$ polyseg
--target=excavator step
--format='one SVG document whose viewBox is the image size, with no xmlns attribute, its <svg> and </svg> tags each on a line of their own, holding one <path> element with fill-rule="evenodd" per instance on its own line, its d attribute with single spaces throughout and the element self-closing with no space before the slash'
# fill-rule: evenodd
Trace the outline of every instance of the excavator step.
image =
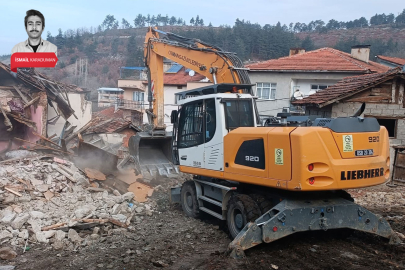
<svg viewBox="0 0 405 270">
<path fill-rule="evenodd" d="M 391 228 L 388 222 L 379 215 L 374 214 L 361 206 L 342 198 L 331 198 L 327 199 L 305 200 L 285 199 L 260 217 L 254 222 L 249 222 L 229 245 L 229 251 L 232 257 L 237 258 L 244 257 L 244 251 L 261 243 L 269 243 L 297 232 L 347 228 L 372 233 L 390 239 L 390 243 L 399 242 L 398 238 Z"/>
<path fill-rule="evenodd" d="M 221 214 L 215 212 L 207 208 L 203 207 L 199 207 L 200 210 L 209 214 L 221 220 L 225 220 L 224 219 Z"/>
<path fill-rule="evenodd" d="M 205 196 L 200 195 L 199 197 L 198 195 L 198 199 L 200 199 L 208 202 L 217 206 L 222 207 L 222 202 L 217 201 L 213 199 L 209 198 Z"/>
</svg>

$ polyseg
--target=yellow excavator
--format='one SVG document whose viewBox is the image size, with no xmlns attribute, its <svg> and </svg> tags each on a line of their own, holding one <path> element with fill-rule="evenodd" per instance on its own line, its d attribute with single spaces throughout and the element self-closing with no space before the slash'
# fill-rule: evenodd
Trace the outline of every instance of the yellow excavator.
<svg viewBox="0 0 405 270">
<path fill-rule="evenodd" d="M 212 81 L 213 85 L 181 92 L 175 95 L 180 110 L 172 111 L 171 120 L 174 126 L 169 145 L 164 148 L 165 154 L 181 172 L 192 174 L 194 178 L 171 190 L 171 200 L 180 202 L 186 215 L 197 218 L 205 213 L 226 221 L 232 240 L 229 246 L 232 257 L 244 257 L 244 250 L 262 243 L 268 243 L 297 232 L 347 228 L 372 233 L 389 239 L 392 243 L 399 240 L 387 221 L 354 202 L 345 189 L 361 188 L 382 184 L 388 180 L 390 175 L 389 140 L 386 128 L 379 125 L 376 119 L 360 117 L 365 108 L 364 104 L 352 117 L 334 118 L 318 118 L 310 116 L 293 116 L 285 112 L 280 113 L 264 126 L 260 126 L 255 100 L 247 70 L 236 55 L 195 39 L 191 39 L 149 28 L 145 41 L 145 62 L 149 76 L 149 88 L 152 105 L 148 112 L 153 122 L 153 129 L 147 134 L 138 134 L 130 139 L 131 154 L 141 163 L 143 154 L 149 154 L 152 147 L 163 147 L 161 143 L 153 144 L 160 139 L 166 140 L 163 119 L 163 57 L 170 59 L 205 76 Z M 141 142 L 147 140 L 147 147 L 143 147 Z"/>
</svg>

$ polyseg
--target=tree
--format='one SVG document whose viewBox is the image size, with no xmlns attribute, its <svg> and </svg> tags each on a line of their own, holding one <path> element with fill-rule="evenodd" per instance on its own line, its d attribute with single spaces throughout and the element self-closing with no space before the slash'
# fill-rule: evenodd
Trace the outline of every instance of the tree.
<svg viewBox="0 0 405 270">
<path fill-rule="evenodd" d="M 118 22 L 113 15 L 107 15 L 102 24 L 103 27 L 108 30 L 110 29 L 114 29 L 118 28 Z"/>
<path fill-rule="evenodd" d="M 302 24 L 298 22 L 296 24 L 295 22 L 294 29 L 293 27 L 294 32 L 301 32 L 302 30 L 301 26 Z"/>
<path fill-rule="evenodd" d="M 135 28 L 136 27 L 144 27 L 145 25 L 145 18 L 142 14 L 138 14 L 134 21 Z"/>
<path fill-rule="evenodd" d="M 183 24 L 183 20 L 180 18 L 178 18 L 177 23 L 177 25 L 182 25 Z"/>
<path fill-rule="evenodd" d="M 60 27 L 58 30 L 58 34 L 55 38 L 55 44 L 59 49 L 63 47 L 64 47 L 65 43 L 65 39 L 62 33 L 62 29 Z"/>
<path fill-rule="evenodd" d="M 121 25 L 122 27 L 122 29 L 127 29 L 132 28 L 131 24 L 125 19 L 123 17 Z"/>
<path fill-rule="evenodd" d="M 149 27 L 151 22 L 151 17 L 149 13 L 145 19 L 145 21 L 148 25 Z"/>
<path fill-rule="evenodd" d="M 150 24 L 156 26 L 157 24 L 157 20 L 155 16 L 153 15 L 151 19 Z"/>
<path fill-rule="evenodd" d="M 52 42 L 50 43 L 55 43 L 54 39 L 55 41 L 55 38 L 50 34 L 52 33 L 48 31 L 47 34 L 47 41 Z"/>
<path fill-rule="evenodd" d="M 195 20 L 194 25 L 197 26 L 200 24 L 200 19 L 198 14 Z"/>
<path fill-rule="evenodd" d="M 310 51 L 315 49 L 315 46 L 312 40 L 309 35 L 307 36 L 306 37 L 302 42 L 301 45 L 302 49 L 303 47 L 306 51 Z"/>
<path fill-rule="evenodd" d="M 204 20 L 202 19 L 200 19 L 199 25 L 202 26 L 204 26 Z"/>
<path fill-rule="evenodd" d="M 333 19 L 331 19 L 327 24 L 327 26 L 326 24 L 327 29 L 331 30 L 334 29 L 339 29 L 340 27 L 340 23 L 337 21 Z"/>
<path fill-rule="evenodd" d="M 162 23 L 162 18 L 161 14 L 158 14 L 156 18 L 157 25 L 161 25 L 159 24 Z"/>
<path fill-rule="evenodd" d="M 358 19 L 358 23 L 359 27 L 367 27 L 368 25 L 368 20 L 364 17 L 360 17 L 362 18 Z M 385 17 L 385 14 L 384 15 Z"/>
<path fill-rule="evenodd" d="M 169 25 L 174 25 L 178 22 L 177 21 L 176 17 L 172 16 L 169 21 Z"/>
<path fill-rule="evenodd" d="M 190 21 L 190 25 L 194 25 L 195 21 L 193 16 Z"/>
<path fill-rule="evenodd" d="M 395 22 L 398 24 L 405 24 L 405 9 L 401 12 L 403 13 L 401 13 L 395 18 Z"/>
<path fill-rule="evenodd" d="M 212 26 L 211 21 L 208 26 L 209 27 L 213 27 L 213 24 Z"/>
<path fill-rule="evenodd" d="M 391 14 L 387 15 L 386 19 L 386 23 L 389 24 L 393 24 L 395 19 L 395 18 L 394 14 L 390 13 Z"/>
</svg>

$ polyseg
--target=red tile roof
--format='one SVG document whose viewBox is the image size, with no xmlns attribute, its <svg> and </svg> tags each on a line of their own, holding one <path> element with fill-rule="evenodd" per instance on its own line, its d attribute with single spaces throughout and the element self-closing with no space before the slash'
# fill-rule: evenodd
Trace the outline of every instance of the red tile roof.
<svg viewBox="0 0 405 270">
<path fill-rule="evenodd" d="M 202 75 L 197 73 L 196 72 L 194 76 L 189 76 L 188 72 L 185 72 L 185 68 L 183 67 L 179 72 L 175 73 L 165 73 L 164 76 L 164 85 L 187 85 L 188 82 L 195 82 L 200 81 L 206 77 Z"/>
<path fill-rule="evenodd" d="M 301 54 L 285 57 L 247 65 L 248 68 L 253 71 L 305 71 L 334 72 L 380 73 L 386 72 L 389 68 L 381 64 L 371 61 L 369 63 L 353 58 L 350 54 L 328 47 L 323 48 Z"/>
<path fill-rule="evenodd" d="M 109 107 L 101 111 L 95 113 L 95 116 L 109 118 L 123 118 L 123 111 L 118 109 L 115 113 L 115 107 L 113 106 L 111 107 Z"/>
<path fill-rule="evenodd" d="M 405 59 L 401 58 L 393 57 L 389 57 L 380 55 L 376 56 L 381 59 L 386 61 L 391 62 L 398 65 L 403 65 L 401 66 L 405 65 Z"/>
<path fill-rule="evenodd" d="M 91 120 L 88 128 L 84 132 L 84 134 L 93 133 L 110 133 L 117 132 L 123 129 L 128 127 L 131 123 L 131 121 L 125 120 L 123 117 L 123 111 L 118 109 L 115 113 L 115 107 L 110 107 L 105 109 L 94 114 L 92 120 Z"/>
<path fill-rule="evenodd" d="M 370 88 L 383 82 L 389 80 L 393 78 L 398 74 L 403 74 L 400 68 L 395 68 L 381 74 L 368 74 L 359 76 L 347 77 L 333 85 L 312 95 L 301 100 L 292 101 L 291 103 L 295 105 L 301 105 L 323 107 L 341 99 L 346 98 Z"/>
<path fill-rule="evenodd" d="M 131 121 L 126 120 L 122 118 L 104 119 L 100 118 L 96 118 L 91 120 L 92 123 L 90 124 L 89 128 L 85 130 L 85 134 L 94 133 L 111 133 L 118 132 L 126 128 L 128 128 L 131 123 Z"/>
</svg>

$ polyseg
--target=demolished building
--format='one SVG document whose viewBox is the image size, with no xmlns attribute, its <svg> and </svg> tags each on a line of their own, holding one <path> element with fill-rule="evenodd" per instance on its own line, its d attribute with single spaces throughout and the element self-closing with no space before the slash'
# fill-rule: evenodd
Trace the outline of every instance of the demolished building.
<svg viewBox="0 0 405 270">
<path fill-rule="evenodd" d="M 85 100 L 86 91 L 76 86 L 55 81 L 40 73 L 34 69 L 19 69 L 17 73 L 12 73 L 9 66 L 0 62 L 0 155 L 10 150 L 18 148 L 23 145 L 30 147 L 38 146 L 35 144 L 41 137 L 52 138 L 60 143 L 60 139 L 67 135 L 75 130 L 79 129 L 91 120 L 91 102 Z"/>
</svg>

